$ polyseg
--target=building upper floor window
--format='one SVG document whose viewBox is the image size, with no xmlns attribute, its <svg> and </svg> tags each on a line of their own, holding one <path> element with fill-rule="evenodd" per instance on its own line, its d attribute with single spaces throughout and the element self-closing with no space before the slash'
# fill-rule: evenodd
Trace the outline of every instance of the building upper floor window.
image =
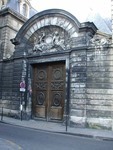
<svg viewBox="0 0 113 150">
<path fill-rule="evenodd" d="M 4 0 L 2 0 L 2 5 L 6 4 L 4 2 Z"/>
<path fill-rule="evenodd" d="M 27 17 L 28 9 L 26 4 L 23 4 L 23 14 L 26 18 Z"/>
<path fill-rule="evenodd" d="M 4 9 L 7 3 L 7 0 L 0 0 L 0 9 Z"/>
</svg>

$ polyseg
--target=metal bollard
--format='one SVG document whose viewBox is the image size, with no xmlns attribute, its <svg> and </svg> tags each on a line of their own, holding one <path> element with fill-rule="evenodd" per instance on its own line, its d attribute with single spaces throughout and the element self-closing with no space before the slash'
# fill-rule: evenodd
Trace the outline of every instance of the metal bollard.
<svg viewBox="0 0 113 150">
<path fill-rule="evenodd" d="M 23 118 L 22 119 L 23 115 L 22 114 L 23 106 L 21 103 L 20 108 L 21 118 L 21 122 Z"/>
<path fill-rule="evenodd" d="M 3 120 L 3 106 L 2 108 L 1 119 L 2 122 Z"/>
</svg>

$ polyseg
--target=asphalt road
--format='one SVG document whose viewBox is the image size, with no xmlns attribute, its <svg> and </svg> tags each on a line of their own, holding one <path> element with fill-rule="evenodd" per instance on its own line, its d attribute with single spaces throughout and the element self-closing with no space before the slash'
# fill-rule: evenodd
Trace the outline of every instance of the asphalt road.
<svg viewBox="0 0 113 150">
<path fill-rule="evenodd" d="M 4 139 L 4 143 L 6 144 L 10 144 L 10 148 L 8 149 L 2 148 L 2 150 L 13 150 L 13 149 L 18 150 L 113 150 L 113 141 L 103 141 L 99 139 L 95 139 L 82 137 L 78 137 L 71 135 L 62 134 L 58 133 L 46 132 L 32 129 L 20 127 L 2 123 L 0 123 L 0 137 L 1 143 Z M 3 144 L 2 145 L 3 147 Z M 11 148 L 12 146 L 12 149 Z M 17 148 L 14 148 L 15 147 Z"/>
</svg>

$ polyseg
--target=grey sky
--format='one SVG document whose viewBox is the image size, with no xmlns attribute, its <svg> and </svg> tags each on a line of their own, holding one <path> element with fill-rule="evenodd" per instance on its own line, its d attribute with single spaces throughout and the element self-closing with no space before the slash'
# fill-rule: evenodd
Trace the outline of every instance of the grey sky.
<svg viewBox="0 0 113 150">
<path fill-rule="evenodd" d="M 108 16 L 110 19 L 111 11 L 111 0 L 68 0 L 70 1 L 66 0 L 31 0 L 32 7 L 33 6 L 37 11 L 41 11 L 47 9 L 56 8 L 63 9 L 70 12 L 71 13 L 75 16 L 76 16 L 76 17 L 80 22 L 85 21 L 85 19 L 88 15 L 89 13 L 90 15 L 90 11 L 99 12 L 99 14 L 103 17 L 107 18 Z"/>
</svg>

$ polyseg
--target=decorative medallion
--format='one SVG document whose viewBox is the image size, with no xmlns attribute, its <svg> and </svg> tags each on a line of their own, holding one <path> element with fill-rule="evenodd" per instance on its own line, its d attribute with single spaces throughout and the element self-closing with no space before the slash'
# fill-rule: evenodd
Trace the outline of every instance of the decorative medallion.
<svg viewBox="0 0 113 150">
<path fill-rule="evenodd" d="M 47 78 L 47 74 L 45 70 L 38 70 L 37 77 L 39 80 L 43 80 Z"/>
<path fill-rule="evenodd" d="M 37 104 L 39 105 L 43 105 L 45 100 L 45 94 L 42 92 L 41 92 L 37 94 Z"/>
<path fill-rule="evenodd" d="M 61 94 L 59 93 L 55 93 L 53 97 L 53 106 L 60 106 L 61 102 Z"/>
<path fill-rule="evenodd" d="M 53 76 L 55 80 L 60 80 L 62 77 L 62 70 L 58 68 L 53 71 Z"/>
</svg>

